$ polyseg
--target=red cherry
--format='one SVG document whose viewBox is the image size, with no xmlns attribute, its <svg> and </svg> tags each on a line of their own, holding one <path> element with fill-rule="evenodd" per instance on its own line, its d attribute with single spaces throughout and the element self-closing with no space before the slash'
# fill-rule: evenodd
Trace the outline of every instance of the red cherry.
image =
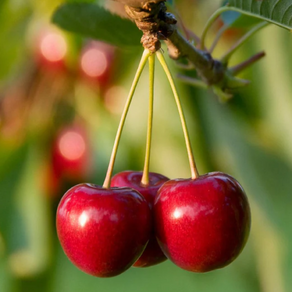
<svg viewBox="0 0 292 292">
<path fill-rule="evenodd" d="M 81 55 L 80 64 L 80 68 L 83 75 L 88 81 L 95 82 L 104 88 L 108 83 L 112 74 L 113 65 L 114 57 L 114 47 L 108 44 L 98 41 L 90 41 L 84 48 Z"/>
<path fill-rule="evenodd" d="M 165 183 L 159 190 L 154 203 L 154 210 L 156 229 L 156 234 L 159 244 L 166 255 L 170 259 L 178 266 L 186 270 L 194 272 L 205 272 L 224 267 L 234 260 L 240 253 L 245 245 L 250 231 L 251 217 L 248 201 L 243 189 L 237 181 L 232 177 L 226 174 L 218 172 L 214 172 L 201 176 L 196 179 L 183 179 L 171 180 Z"/>
<path fill-rule="evenodd" d="M 81 179 L 87 176 L 91 169 L 90 160 L 91 151 L 90 150 L 88 139 L 86 132 L 82 127 L 74 126 L 68 126 L 63 128 L 57 133 L 52 150 L 52 164 L 53 172 L 56 177 L 62 177 L 67 179 L 74 180 Z"/>
<path fill-rule="evenodd" d="M 153 207 L 154 199 L 156 195 L 158 190 L 165 182 L 169 180 L 168 178 L 160 174 L 151 172 L 149 174 L 149 185 L 146 186 L 141 183 L 143 172 L 125 171 L 114 175 L 111 181 L 111 186 L 120 187 L 129 187 L 134 189 L 138 191 L 142 194 L 147 201 L 150 208 L 152 211 Z M 135 262 L 134 267 L 146 267 L 158 264 L 166 260 L 166 258 L 159 246 L 155 237 L 154 231 L 154 227 L 153 225 L 152 234 L 146 248 L 140 258 Z"/>
<path fill-rule="evenodd" d="M 68 191 L 61 200 L 57 210 L 57 219 L 56 223 L 58 236 L 65 253 L 72 262 L 83 271 L 98 277 L 109 277 L 117 275 L 128 269 L 137 259 L 143 251 L 149 239 L 151 228 L 151 213 L 148 204 L 141 194 L 134 190 L 129 188 L 117 188 L 105 189 L 92 184 L 81 184 L 75 186 Z"/>
<path fill-rule="evenodd" d="M 42 31 L 38 38 L 37 42 L 36 55 L 38 62 L 40 66 L 46 69 L 63 70 L 65 67 L 65 60 L 67 53 L 67 43 L 64 37 L 60 32 L 53 29 L 48 29 Z"/>
</svg>

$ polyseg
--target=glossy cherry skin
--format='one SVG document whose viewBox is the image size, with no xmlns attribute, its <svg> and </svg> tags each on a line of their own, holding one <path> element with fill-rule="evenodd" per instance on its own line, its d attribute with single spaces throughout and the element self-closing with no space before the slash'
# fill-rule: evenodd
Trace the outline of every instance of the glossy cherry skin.
<svg viewBox="0 0 292 292">
<path fill-rule="evenodd" d="M 141 183 L 143 173 L 135 171 L 125 171 L 117 174 L 112 178 L 111 182 L 111 186 L 120 187 L 130 187 L 138 191 L 142 194 L 147 201 L 151 210 L 153 209 L 154 199 L 156 195 L 158 190 L 169 178 L 157 173 L 149 172 L 149 185 L 146 186 Z M 146 267 L 158 264 L 166 260 L 166 258 L 159 246 L 155 237 L 154 228 L 153 224 L 152 234 L 146 248 L 143 253 L 133 266 L 138 267 Z"/>
<path fill-rule="evenodd" d="M 159 190 L 154 203 L 154 209 L 156 232 L 157 239 L 162 249 L 169 259 L 183 269 L 194 272 L 205 272 L 224 267 L 230 263 L 239 255 L 246 243 L 250 230 L 251 218 L 249 204 L 247 198 L 243 189 L 237 181 L 232 177 L 226 174 L 218 172 L 203 175 L 196 179 L 183 179 L 171 180 L 165 183 Z"/>
<path fill-rule="evenodd" d="M 116 188 L 106 189 L 90 184 L 81 184 L 73 187 L 64 195 L 59 204 L 57 211 L 57 216 L 56 221 L 58 237 L 65 253 L 72 262 L 80 269 L 89 274 L 99 277 L 108 277 L 115 276 L 123 272 L 133 265 L 142 253 L 145 248 L 150 236 L 152 223 L 151 213 L 147 202 L 141 194 L 134 190 L 129 188 Z"/>
</svg>

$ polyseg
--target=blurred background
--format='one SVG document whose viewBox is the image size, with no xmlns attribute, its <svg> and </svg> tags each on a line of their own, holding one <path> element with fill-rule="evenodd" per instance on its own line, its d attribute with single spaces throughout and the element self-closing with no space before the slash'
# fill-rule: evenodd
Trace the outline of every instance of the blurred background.
<svg viewBox="0 0 292 292">
<path fill-rule="evenodd" d="M 162 292 L 187 291 L 288 292 L 292 284 L 292 197 L 291 193 L 292 181 L 292 42 L 291 33 L 272 25 L 259 32 L 233 56 L 231 64 L 237 64 L 263 49 L 268 56 L 242 73 L 241 77 L 251 80 L 251 84 L 236 93 L 228 103 L 221 104 L 211 91 L 195 88 L 177 81 L 188 124 L 193 147 L 200 173 L 223 171 L 235 177 L 243 186 L 249 198 L 252 211 L 252 227 L 249 240 L 242 254 L 226 268 L 203 274 L 195 274 L 182 270 L 168 261 L 150 268 L 132 268 L 115 278 L 99 279 L 80 272 L 65 256 L 56 237 L 55 222 L 55 211 L 61 197 L 71 186 L 82 182 L 103 183 L 120 115 L 142 52 L 140 47 L 125 50 L 67 33 L 50 24 L 50 18 L 54 10 L 63 1 L 1 0 L 0 5 L 0 187 L 0 292 L 37 291 L 57 292 L 98 291 L 145 291 Z M 191 177 L 181 127 L 170 88 L 162 70 L 157 62 L 156 73 L 154 131 L 151 164 L 151 170 L 172 178 Z M 148 96 L 148 75 L 146 69 L 137 88 L 122 137 L 114 172 L 143 169 L 145 150 Z M 200 34 L 207 19 L 222 2 L 218 1 L 178 0 L 174 12 L 179 20 L 179 25 Z M 220 57 L 245 31 L 241 28 L 233 28 L 224 33 L 214 52 L 214 57 Z M 116 13 L 124 14 L 122 7 L 113 1 L 98 1 Z M 211 44 L 222 24 L 219 19 L 208 34 L 207 47 Z M 175 62 L 167 59 L 174 73 L 189 74 L 176 66 Z"/>
</svg>

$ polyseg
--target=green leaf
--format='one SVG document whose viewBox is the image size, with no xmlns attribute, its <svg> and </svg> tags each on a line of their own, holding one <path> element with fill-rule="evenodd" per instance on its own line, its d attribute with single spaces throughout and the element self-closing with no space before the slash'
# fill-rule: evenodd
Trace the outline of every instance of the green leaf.
<svg viewBox="0 0 292 292">
<path fill-rule="evenodd" d="M 55 12 L 51 21 L 63 29 L 72 32 L 80 34 L 84 36 L 103 41 L 120 47 L 139 46 L 140 44 L 141 33 L 135 25 L 130 20 L 122 18 L 109 12 L 109 11 L 100 6 L 89 3 L 66 3 L 68 4 L 61 5 Z"/>
<path fill-rule="evenodd" d="M 275 0 L 268 0 L 270 1 L 262 0 L 229 0 L 229 7 L 233 10 L 232 8 L 239 12 L 244 12 L 244 14 L 252 16 L 270 22 L 287 29 L 292 29 L 292 5 L 291 0 L 281 0 L 283 1 Z"/>
<path fill-rule="evenodd" d="M 231 27 L 236 28 L 248 28 L 260 22 L 261 21 L 260 19 L 245 15 L 239 12 L 235 11 L 226 11 L 221 14 L 221 18 L 223 22 Z"/>
</svg>

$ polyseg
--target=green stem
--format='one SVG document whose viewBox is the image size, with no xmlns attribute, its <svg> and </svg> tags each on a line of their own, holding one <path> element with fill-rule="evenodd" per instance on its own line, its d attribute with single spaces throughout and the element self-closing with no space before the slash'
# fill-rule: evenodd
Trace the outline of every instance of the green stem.
<svg viewBox="0 0 292 292">
<path fill-rule="evenodd" d="M 217 33 L 215 38 L 209 50 L 209 51 L 211 54 L 214 50 L 219 41 L 222 36 L 227 30 L 229 28 L 229 24 L 224 24 L 219 30 Z"/>
<path fill-rule="evenodd" d="M 200 46 L 203 51 L 205 48 L 205 40 L 207 33 L 209 29 L 212 25 L 222 13 L 226 11 L 231 10 L 230 7 L 226 6 L 224 6 L 218 9 L 218 10 L 214 12 L 208 20 L 203 30 Z"/>
<path fill-rule="evenodd" d="M 180 99 L 178 95 L 174 81 L 170 71 L 162 53 L 159 51 L 156 52 L 157 57 L 163 68 L 169 81 L 172 90 L 174 95 L 179 114 L 183 130 L 189 161 L 191 171 L 192 179 L 195 179 L 199 177 L 199 175 L 194 158 L 192 150 L 189 136 L 186 123 L 185 118 L 181 104 Z"/>
<path fill-rule="evenodd" d="M 145 49 L 142 56 L 136 73 L 129 93 L 123 112 L 121 118 L 116 135 L 114 144 L 109 164 L 105 179 L 103 184 L 103 188 L 110 188 L 111 177 L 112 175 L 113 169 L 120 140 L 123 128 L 130 105 L 137 85 L 142 72 L 144 68 L 148 58 L 150 56 L 150 52 L 149 51 Z"/>
<path fill-rule="evenodd" d="M 256 54 L 247 60 L 233 67 L 229 68 L 230 73 L 234 76 L 235 76 L 240 73 L 240 72 L 253 64 L 262 58 L 265 57 L 265 52 L 263 51 Z"/>
<path fill-rule="evenodd" d="M 239 39 L 221 59 L 221 62 L 226 63 L 237 49 L 239 48 L 245 43 L 256 33 L 261 29 L 267 26 L 270 23 L 265 22 L 261 22 L 252 29 L 246 33 L 243 37 Z"/>
<path fill-rule="evenodd" d="M 153 115 L 153 110 L 154 90 L 154 80 L 155 60 L 155 55 L 153 54 L 148 57 L 149 63 L 149 106 L 148 119 L 147 138 L 146 145 L 145 160 L 144 164 L 143 175 L 141 181 L 142 184 L 146 186 L 149 185 L 149 173 L 150 157 L 151 147 L 152 135 Z"/>
</svg>

